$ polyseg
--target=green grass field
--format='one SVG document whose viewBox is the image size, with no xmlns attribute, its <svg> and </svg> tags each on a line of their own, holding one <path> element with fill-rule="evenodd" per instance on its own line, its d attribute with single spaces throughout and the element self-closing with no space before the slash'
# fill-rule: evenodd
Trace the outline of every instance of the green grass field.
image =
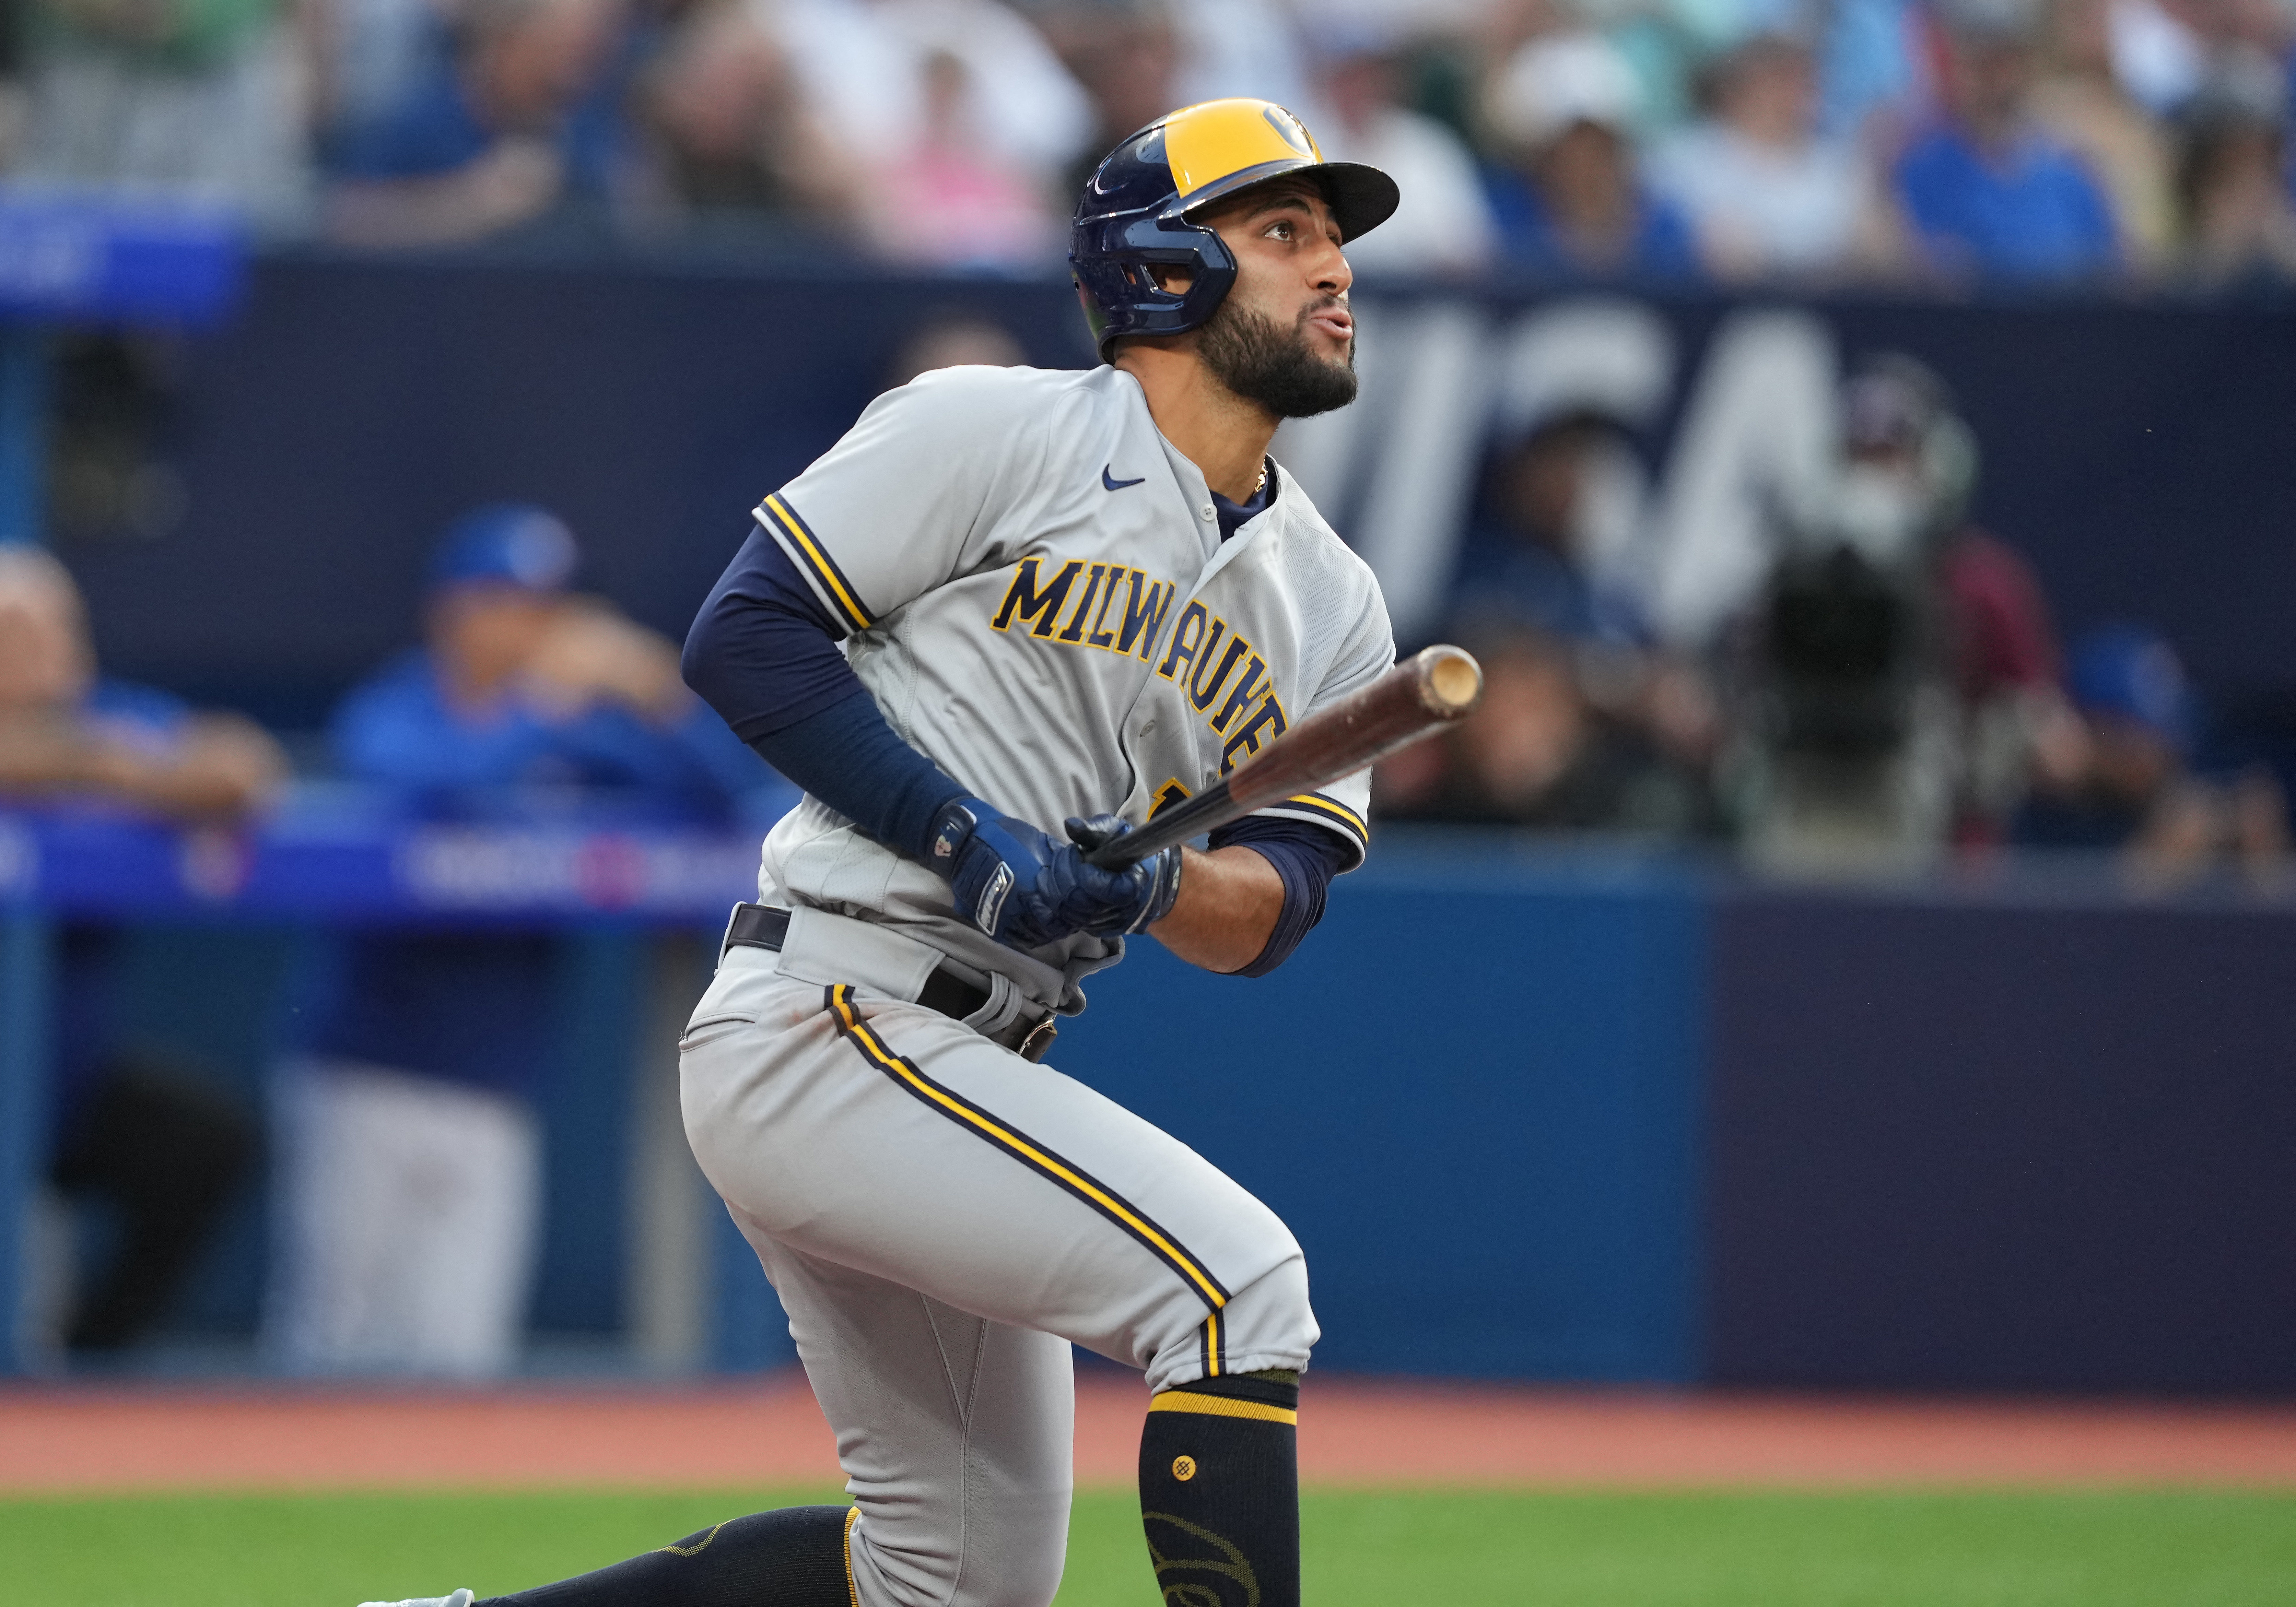
<svg viewBox="0 0 2296 1607">
<path fill-rule="evenodd" d="M 1311 1490 L 1305 1507 L 1308 1601 L 1315 1607 L 1480 1607 L 1548 1603 L 1586 1607 L 2253 1607 L 2296 1603 L 2296 1495 L 2185 1492 L 1517 1494 L 1480 1490 L 1382 1494 Z M 349 1607 L 374 1595 L 434 1594 L 467 1583 L 485 1594 L 522 1587 L 661 1544 L 742 1511 L 836 1496 L 829 1491 L 772 1491 L 102 1497 L 0 1503 L 0 1600 L 29 1607 Z M 1063 1607 L 1156 1607 L 1130 1497 L 1120 1491 L 1088 1491 L 1078 1502 Z"/>
</svg>

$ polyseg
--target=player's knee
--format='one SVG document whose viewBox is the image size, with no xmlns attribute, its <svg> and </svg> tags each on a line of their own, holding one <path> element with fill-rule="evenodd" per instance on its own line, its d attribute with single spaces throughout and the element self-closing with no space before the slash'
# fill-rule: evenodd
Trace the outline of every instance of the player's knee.
<svg viewBox="0 0 2296 1607">
<path fill-rule="evenodd" d="M 1304 1259 L 1297 1250 L 1234 1291 L 1218 1312 L 1208 1314 L 1197 1329 L 1163 1347 L 1148 1367 L 1150 1387 L 1156 1391 L 1204 1377 L 1270 1369 L 1303 1370 L 1320 1333 L 1310 1303 Z"/>
<path fill-rule="evenodd" d="M 1227 1365 L 1222 1371 L 1242 1371 L 1267 1367 L 1303 1368 L 1321 1332 L 1311 1307 L 1304 1256 L 1296 1251 L 1235 1294 L 1227 1308 Z"/>
<path fill-rule="evenodd" d="M 1039 1538 L 1035 1544 L 1015 1544 L 969 1549 L 955 1595 L 948 1598 L 949 1607 L 1049 1607 L 1058 1590 L 1065 1564 L 1065 1532 Z"/>
<path fill-rule="evenodd" d="M 857 1558 L 857 1591 L 864 1607 L 1048 1607 L 1057 1592 L 1065 1563 L 1069 1508 L 1067 1498 L 1010 1501 L 979 1494 L 965 1505 L 959 1522 L 954 1509 L 938 1520 L 922 1521 L 923 1512 L 910 1513 L 911 1521 L 865 1519 L 857 1532 L 867 1558 Z"/>
</svg>

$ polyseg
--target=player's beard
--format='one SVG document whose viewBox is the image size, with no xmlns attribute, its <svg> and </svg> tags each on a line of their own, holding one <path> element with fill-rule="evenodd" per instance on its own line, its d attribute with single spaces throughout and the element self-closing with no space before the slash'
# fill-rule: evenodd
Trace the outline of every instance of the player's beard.
<svg viewBox="0 0 2296 1607">
<path fill-rule="evenodd" d="M 1332 304 L 1320 302 L 1303 310 L 1292 327 L 1286 331 L 1267 316 L 1225 299 L 1203 327 L 1197 351 L 1209 372 L 1232 392 L 1267 408 L 1278 418 L 1309 417 L 1343 406 L 1355 400 L 1358 380 L 1352 369 L 1353 340 L 1341 358 L 1329 361 L 1315 354 L 1307 321 Z"/>
</svg>

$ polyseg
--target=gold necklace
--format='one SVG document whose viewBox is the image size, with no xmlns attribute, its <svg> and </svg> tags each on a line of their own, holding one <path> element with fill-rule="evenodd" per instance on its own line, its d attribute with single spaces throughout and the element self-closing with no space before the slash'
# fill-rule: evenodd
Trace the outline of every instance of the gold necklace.
<svg viewBox="0 0 2296 1607">
<path fill-rule="evenodd" d="M 1267 480 L 1267 462 L 1264 458 L 1252 496 L 1254 500 L 1266 489 Z"/>
</svg>

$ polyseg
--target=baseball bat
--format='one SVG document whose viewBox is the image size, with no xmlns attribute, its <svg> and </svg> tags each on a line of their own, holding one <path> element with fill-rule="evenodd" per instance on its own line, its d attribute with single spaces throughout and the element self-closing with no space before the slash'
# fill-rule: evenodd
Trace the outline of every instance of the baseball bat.
<svg viewBox="0 0 2296 1607">
<path fill-rule="evenodd" d="M 1258 810 L 1346 777 L 1460 719 L 1473 709 L 1481 693 L 1482 674 L 1474 656 L 1456 646 L 1437 645 L 1423 650 L 1338 703 L 1311 714 L 1203 791 L 1158 813 L 1151 821 L 1087 854 L 1090 864 L 1117 870 Z"/>
</svg>

